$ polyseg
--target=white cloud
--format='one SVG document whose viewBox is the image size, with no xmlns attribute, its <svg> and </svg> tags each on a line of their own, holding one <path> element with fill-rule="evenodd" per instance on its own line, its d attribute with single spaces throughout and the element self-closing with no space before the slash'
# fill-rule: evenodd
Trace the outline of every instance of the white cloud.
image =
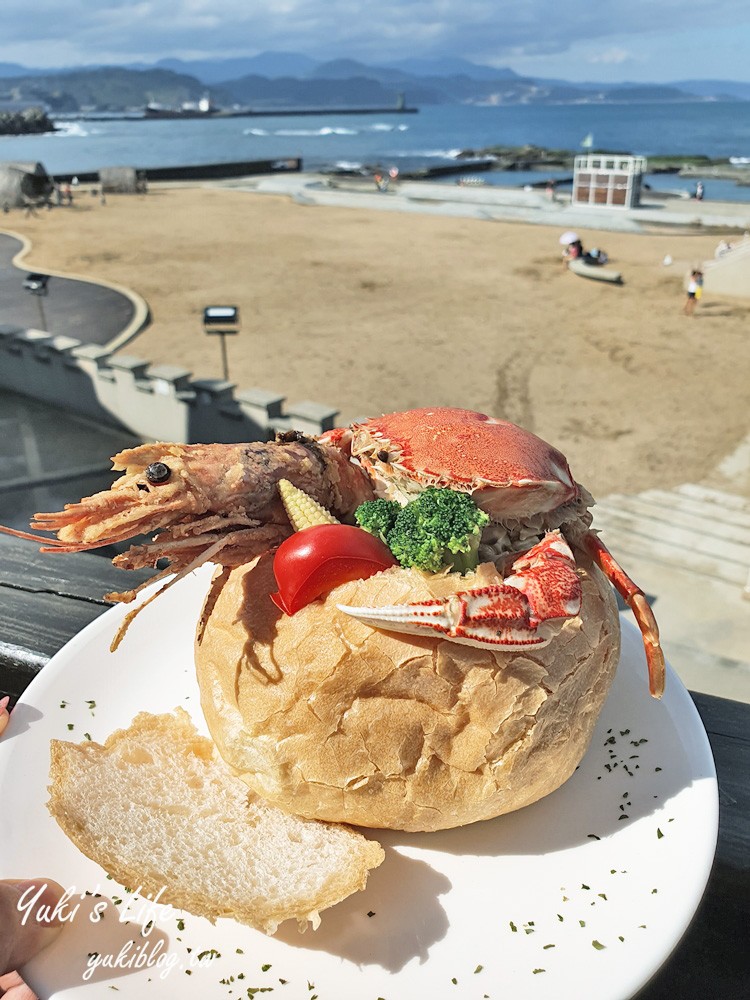
<svg viewBox="0 0 750 1000">
<path fill-rule="evenodd" d="M 637 57 L 627 50 L 620 48 L 610 48 L 601 52 L 590 54 L 587 59 L 587 61 L 594 64 L 615 65 L 621 65 L 628 62 L 637 61 Z"/>
</svg>

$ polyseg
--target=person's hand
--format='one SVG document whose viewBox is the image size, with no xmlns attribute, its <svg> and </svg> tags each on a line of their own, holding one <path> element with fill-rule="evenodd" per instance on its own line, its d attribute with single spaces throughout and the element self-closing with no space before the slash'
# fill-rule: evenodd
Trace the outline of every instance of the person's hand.
<svg viewBox="0 0 750 1000">
<path fill-rule="evenodd" d="M 57 883 L 48 879 L 39 878 L 32 880 L 0 880 L 0 996 L 5 1000 L 36 1000 L 35 995 L 19 976 L 17 970 L 55 939 L 62 929 L 62 922 L 55 917 L 53 911 L 65 890 Z"/>
<path fill-rule="evenodd" d="M 4 696 L 0 701 L 0 734 L 1 736 L 9 721 L 10 716 L 7 708 L 9 701 L 9 696 Z"/>
</svg>

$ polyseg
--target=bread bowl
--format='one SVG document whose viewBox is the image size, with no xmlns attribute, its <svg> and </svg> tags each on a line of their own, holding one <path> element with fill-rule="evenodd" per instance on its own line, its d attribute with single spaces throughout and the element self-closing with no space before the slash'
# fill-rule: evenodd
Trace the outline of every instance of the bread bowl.
<svg viewBox="0 0 750 1000">
<path fill-rule="evenodd" d="M 339 604 L 389 604 L 445 596 L 457 588 L 456 576 L 396 568 L 341 586 L 289 617 L 269 600 L 275 585 L 272 557 L 263 556 L 253 563 L 230 571 L 196 640 L 196 664 L 202 707 L 212 737 L 225 760 L 256 792 L 288 812 L 329 821 L 413 831 L 442 829 L 491 818 L 527 805 L 557 789 L 572 774 L 586 750 L 619 658 L 619 620 L 612 588 L 596 566 L 582 558 L 577 566 L 583 594 L 580 614 L 568 619 L 546 646 L 525 651 L 502 651 L 458 644 L 447 639 L 389 633 L 352 618 L 337 608 Z M 502 579 L 492 564 L 482 564 L 473 576 L 458 578 L 464 587 L 482 587 Z"/>
</svg>

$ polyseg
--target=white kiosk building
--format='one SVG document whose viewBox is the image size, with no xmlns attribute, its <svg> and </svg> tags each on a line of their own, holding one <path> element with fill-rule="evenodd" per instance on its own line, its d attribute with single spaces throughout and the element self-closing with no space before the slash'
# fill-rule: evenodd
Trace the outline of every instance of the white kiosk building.
<svg viewBox="0 0 750 1000">
<path fill-rule="evenodd" d="M 647 159 L 641 156 L 587 154 L 576 156 L 574 163 L 574 171 L 572 204 L 613 208 L 631 208 L 639 205 L 642 179 L 647 169 Z"/>
</svg>

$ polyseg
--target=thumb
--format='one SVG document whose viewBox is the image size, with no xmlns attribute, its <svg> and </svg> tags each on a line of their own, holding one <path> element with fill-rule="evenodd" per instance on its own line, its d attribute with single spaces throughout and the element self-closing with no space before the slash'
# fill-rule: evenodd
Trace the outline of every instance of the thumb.
<svg viewBox="0 0 750 1000">
<path fill-rule="evenodd" d="M 53 913 L 55 906 L 65 892 L 62 886 L 50 879 L 39 878 L 32 880 L 0 880 L 0 974 L 18 969 L 55 939 L 62 929 L 62 923 Z"/>
</svg>

